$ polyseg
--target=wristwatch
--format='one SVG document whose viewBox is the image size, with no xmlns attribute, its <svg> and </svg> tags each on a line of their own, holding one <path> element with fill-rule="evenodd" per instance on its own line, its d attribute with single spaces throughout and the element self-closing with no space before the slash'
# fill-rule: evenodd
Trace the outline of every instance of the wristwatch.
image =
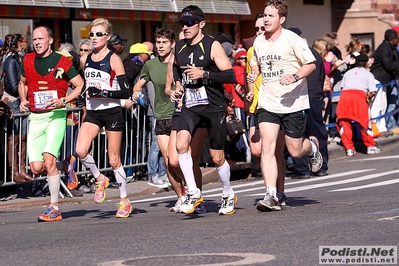
<svg viewBox="0 0 399 266">
<path fill-rule="evenodd" d="M 209 72 L 208 71 L 204 71 L 203 74 L 202 78 L 204 79 L 208 79 L 209 77 Z"/>
<path fill-rule="evenodd" d="M 65 108 L 67 101 L 66 103 L 66 99 L 64 98 L 59 99 L 61 100 L 63 108 L 64 106 Z"/>
<path fill-rule="evenodd" d="M 293 76 L 295 80 L 295 82 L 299 81 L 300 79 L 298 75 L 297 74 L 293 74 Z"/>
</svg>

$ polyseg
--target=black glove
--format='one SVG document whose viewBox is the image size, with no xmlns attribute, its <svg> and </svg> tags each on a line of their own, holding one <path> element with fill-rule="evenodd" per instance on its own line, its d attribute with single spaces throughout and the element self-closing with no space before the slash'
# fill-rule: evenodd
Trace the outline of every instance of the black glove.
<svg viewBox="0 0 399 266">
<path fill-rule="evenodd" d="M 2 116 L 6 116 L 10 117 L 12 114 L 11 110 L 7 104 L 5 102 L 1 101 L 0 102 L 0 108 L 3 108 L 3 112 Z"/>
<path fill-rule="evenodd" d="M 106 98 L 108 95 L 108 91 L 106 90 L 101 90 L 95 87 L 88 87 L 87 90 L 89 96 L 92 97 L 102 97 Z"/>
</svg>

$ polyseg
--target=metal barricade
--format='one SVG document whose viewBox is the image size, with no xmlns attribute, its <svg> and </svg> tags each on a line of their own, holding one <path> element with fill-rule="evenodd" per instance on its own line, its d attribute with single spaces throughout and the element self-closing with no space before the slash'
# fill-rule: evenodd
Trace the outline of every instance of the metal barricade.
<svg viewBox="0 0 399 266">
<path fill-rule="evenodd" d="M 147 158 L 151 135 L 148 126 L 148 122 L 146 114 L 146 109 L 136 104 L 130 110 L 124 109 L 125 123 L 121 148 L 121 159 L 124 170 L 125 169 L 128 178 L 132 178 L 136 173 L 145 171 L 147 163 Z M 8 150 L 8 140 L 9 136 L 19 138 L 19 143 L 21 143 L 21 136 L 20 132 L 15 132 L 13 126 L 14 120 L 20 117 L 25 117 L 29 114 L 17 114 L 12 118 L 7 118 L 4 128 L 1 129 L 1 159 L 3 167 L 0 171 L 0 185 L 5 186 L 14 185 L 14 162 L 15 142 L 13 140 Z M 68 108 L 68 121 L 63 143 L 58 160 L 62 161 L 71 154 L 76 156 L 75 149 L 76 140 L 81 126 L 81 121 L 80 116 L 83 111 L 79 108 Z M 108 144 L 104 129 L 101 129 L 97 137 L 92 143 L 90 152 L 95 160 L 100 172 L 105 172 L 113 170 L 108 163 L 107 148 Z M 85 168 L 77 157 L 77 165 L 76 172 L 77 176 L 90 174 Z M 21 162 L 21 145 L 18 146 L 18 161 Z M 46 176 L 35 176 L 39 180 L 46 179 Z M 18 129 L 21 130 L 22 123 L 22 119 L 19 119 L 19 125 Z M 26 158 L 26 169 L 29 170 L 28 158 Z M 12 153 L 10 164 L 8 158 L 9 152 Z M 29 124 L 25 118 L 29 132 Z M 77 124 L 73 125 L 74 120 Z M 64 173 L 61 173 L 62 178 Z M 67 192 L 70 192 L 65 188 Z"/>
</svg>

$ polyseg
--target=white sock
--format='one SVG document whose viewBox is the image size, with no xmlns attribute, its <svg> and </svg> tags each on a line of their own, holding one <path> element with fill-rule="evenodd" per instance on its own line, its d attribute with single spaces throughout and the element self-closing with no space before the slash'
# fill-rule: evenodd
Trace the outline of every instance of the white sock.
<svg viewBox="0 0 399 266">
<path fill-rule="evenodd" d="M 185 179 L 187 187 L 190 192 L 197 192 L 198 189 L 196 185 L 194 176 L 193 167 L 193 161 L 190 152 L 187 152 L 182 154 L 178 154 L 178 158 L 180 167 Z"/>
<path fill-rule="evenodd" d="M 222 185 L 223 189 L 223 195 L 225 196 L 229 195 L 232 191 L 230 185 L 230 174 L 231 174 L 230 170 L 230 166 L 226 160 L 225 160 L 222 166 L 216 168 L 218 172 Z"/>
<path fill-rule="evenodd" d="M 53 176 L 48 176 L 47 179 L 50 195 L 51 198 L 50 199 L 51 204 L 55 203 L 59 203 L 58 202 L 60 187 L 60 174 Z"/>
<path fill-rule="evenodd" d="M 311 152 L 307 155 L 309 156 L 313 156 L 317 151 L 317 147 L 316 144 L 309 140 L 311 144 L 312 150 L 311 148 Z"/>
<path fill-rule="evenodd" d="M 126 173 L 123 167 L 121 165 L 118 169 L 114 170 L 113 170 L 118 186 L 119 186 L 120 198 L 126 198 L 127 196 L 127 188 Z"/>
<path fill-rule="evenodd" d="M 277 187 L 267 187 L 266 190 L 266 194 L 269 194 L 271 196 L 276 197 L 277 189 Z"/>
<path fill-rule="evenodd" d="M 96 165 L 93 157 L 89 154 L 84 158 L 81 158 L 80 160 L 84 166 L 88 169 L 95 178 L 99 177 L 101 174 L 98 169 Z"/>
</svg>

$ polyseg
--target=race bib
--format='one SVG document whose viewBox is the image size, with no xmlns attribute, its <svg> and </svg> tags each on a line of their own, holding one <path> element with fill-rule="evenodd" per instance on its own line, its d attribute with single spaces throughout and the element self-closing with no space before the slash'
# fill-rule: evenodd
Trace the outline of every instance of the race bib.
<svg viewBox="0 0 399 266">
<path fill-rule="evenodd" d="M 37 110 L 42 109 L 46 109 L 46 102 L 51 99 L 56 98 L 58 98 L 58 94 L 56 90 L 48 90 L 44 91 L 38 91 L 33 93 L 34 97 L 34 108 Z"/>
<path fill-rule="evenodd" d="M 185 88 L 185 105 L 188 109 L 189 108 L 193 106 L 210 104 L 207 96 L 206 90 L 204 86 L 203 86 L 199 88 Z"/>
</svg>

